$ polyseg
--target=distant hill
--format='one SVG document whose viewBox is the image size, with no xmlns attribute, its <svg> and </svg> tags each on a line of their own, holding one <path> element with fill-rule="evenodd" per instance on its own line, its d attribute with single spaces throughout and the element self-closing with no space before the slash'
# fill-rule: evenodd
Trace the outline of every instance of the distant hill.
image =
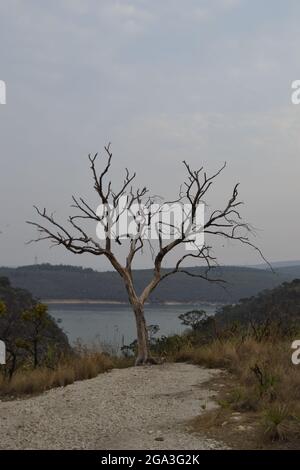
<svg viewBox="0 0 300 470">
<path fill-rule="evenodd" d="M 0 267 L 0 276 L 7 276 L 14 286 L 29 290 L 35 297 L 45 300 L 57 299 L 61 300 L 70 299 L 112 301 L 127 301 L 126 291 L 118 274 L 111 271 L 99 272 L 92 269 L 65 265 L 58 265 L 43 264 L 14 268 Z M 201 279 L 187 276 L 183 274 L 177 274 L 164 280 L 153 293 L 150 299 L 151 302 L 164 302 L 168 301 L 185 302 L 194 302 L 201 301 L 231 303 L 236 302 L 241 298 L 252 296 L 265 289 L 271 289 L 286 281 L 291 281 L 295 278 L 300 278 L 300 265 L 278 268 L 274 274 L 268 269 L 260 269 L 245 267 L 224 266 L 212 270 L 211 276 L 221 278 L 228 282 L 223 287 L 215 283 L 210 283 Z M 146 269 L 134 271 L 135 283 L 139 292 L 151 278 L 152 270 Z M 188 268 L 195 273 L 203 273 L 203 268 Z"/>
<path fill-rule="evenodd" d="M 288 267 L 299 267 L 300 265 L 300 260 L 296 260 L 290 261 L 286 260 L 288 261 L 272 261 L 271 266 L 272 264 L 273 269 Z M 268 267 L 266 263 L 260 263 L 262 264 L 254 265 L 250 265 L 249 267 L 261 269 L 267 269 L 267 267 Z"/>
</svg>

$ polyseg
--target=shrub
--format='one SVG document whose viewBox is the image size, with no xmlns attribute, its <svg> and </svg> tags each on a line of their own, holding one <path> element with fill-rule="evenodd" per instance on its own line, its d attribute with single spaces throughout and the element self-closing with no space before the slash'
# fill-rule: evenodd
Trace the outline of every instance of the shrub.
<svg viewBox="0 0 300 470">
<path fill-rule="evenodd" d="M 30 369 L 26 368 L 18 369 L 10 380 L 3 375 L 0 375 L 0 394 L 3 396 L 10 396 L 12 397 L 27 394 L 34 394 L 43 392 L 51 388 L 65 386 L 74 383 L 75 381 L 89 379 L 117 367 L 127 367 L 133 364 L 131 360 L 122 358 L 113 357 L 101 352 L 87 350 L 83 348 L 71 356 L 65 357 L 61 359 L 55 368 L 39 367 Z"/>
</svg>

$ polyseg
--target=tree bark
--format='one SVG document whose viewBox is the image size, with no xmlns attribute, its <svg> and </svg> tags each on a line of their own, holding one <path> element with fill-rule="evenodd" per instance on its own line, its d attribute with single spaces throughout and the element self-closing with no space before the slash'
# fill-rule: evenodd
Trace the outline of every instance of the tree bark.
<svg viewBox="0 0 300 470">
<path fill-rule="evenodd" d="M 33 354 L 34 364 L 34 368 L 37 368 L 38 364 L 38 343 L 37 339 L 34 339 L 33 342 Z"/>
<path fill-rule="evenodd" d="M 126 270 L 120 270 L 120 275 L 123 277 L 128 295 L 128 298 L 134 312 L 135 316 L 137 332 L 137 341 L 138 349 L 135 364 L 136 365 L 157 364 L 157 362 L 151 355 L 146 322 L 144 315 L 144 299 L 142 300 L 137 296 L 134 287 L 132 279 L 131 272 L 130 268 Z"/>
<path fill-rule="evenodd" d="M 148 334 L 146 323 L 144 315 L 143 306 L 140 304 L 134 306 L 134 310 L 136 322 L 137 332 L 137 337 L 138 351 L 136 360 L 135 365 L 156 364 L 157 362 L 151 355 L 149 343 Z"/>
</svg>

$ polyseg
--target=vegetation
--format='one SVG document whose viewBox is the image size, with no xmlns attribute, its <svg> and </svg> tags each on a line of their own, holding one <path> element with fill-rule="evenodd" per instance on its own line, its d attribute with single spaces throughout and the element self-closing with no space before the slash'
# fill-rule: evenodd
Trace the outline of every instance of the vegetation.
<svg viewBox="0 0 300 470">
<path fill-rule="evenodd" d="M 13 288 L 7 278 L 0 278 L 0 300 L 1 304 L 0 313 L 0 339 L 5 342 L 6 348 L 6 365 L 1 367 L 1 372 L 10 379 L 17 369 L 27 367 L 31 367 L 35 368 L 41 364 L 47 364 L 50 368 L 57 362 L 61 355 L 69 354 L 71 350 L 66 336 L 58 326 L 53 318 L 48 314 L 46 306 L 38 302 L 25 290 Z"/>
<path fill-rule="evenodd" d="M 116 358 L 94 348 L 88 349 L 80 345 L 71 349 L 66 336 L 58 326 L 53 318 L 48 314 L 46 306 L 34 300 L 30 293 L 24 290 L 13 288 L 7 278 L 0 278 L 0 339 L 4 341 L 6 346 L 6 364 L 0 366 L 0 396 L 10 396 L 37 393 L 53 387 L 62 386 L 72 383 L 76 380 L 81 380 L 91 378 L 102 372 L 108 371 L 114 367 L 123 367 L 133 363 L 130 359 Z"/>
<path fill-rule="evenodd" d="M 291 441 L 300 438 L 300 368 L 291 362 L 291 345 L 295 338 L 300 338 L 300 280 L 295 280 L 270 291 L 264 292 L 254 298 L 242 300 L 238 305 L 224 307 L 214 318 L 207 318 L 196 328 L 188 330 L 181 336 L 175 335 L 171 337 L 158 339 L 153 346 L 154 353 L 165 355 L 168 360 L 185 361 L 212 368 L 221 368 L 229 372 L 230 379 L 223 378 L 227 388 L 221 389 L 219 401 L 222 409 L 209 413 L 210 425 L 216 425 L 216 419 L 219 425 L 214 428 L 214 435 L 226 421 L 229 412 L 238 412 L 252 417 L 257 428 L 254 433 L 257 439 L 256 446 L 265 439 Z M 193 424 L 195 429 L 203 431 L 207 416 L 197 418 Z"/>
<path fill-rule="evenodd" d="M 300 369 L 291 362 L 291 340 L 288 336 L 278 337 L 278 331 L 276 326 L 273 336 L 271 325 L 267 340 L 260 341 L 249 331 L 247 337 L 243 332 L 235 333 L 234 337 L 221 340 L 216 340 L 202 347 L 184 347 L 174 356 L 174 360 L 187 361 L 204 366 L 222 368 L 230 373 L 229 377 L 223 377 L 223 384 L 227 385 L 219 391 L 219 402 L 221 409 L 210 413 L 213 418 L 211 422 L 213 425 L 218 419 L 218 427 L 227 422 L 228 416 L 235 412 L 239 412 L 247 423 L 250 419 L 256 438 L 252 445 L 259 447 L 270 441 L 296 441 L 299 447 L 300 427 Z M 203 422 L 201 416 L 194 421 L 195 429 L 203 430 Z"/>
<path fill-rule="evenodd" d="M 4 374 L 0 375 L 0 395 L 12 398 L 20 395 L 41 393 L 51 388 L 69 385 L 78 380 L 85 380 L 95 377 L 99 374 L 115 368 L 127 367 L 134 364 L 132 360 L 118 357 L 114 357 L 97 350 L 82 348 L 74 350 L 72 355 L 62 356 L 52 368 L 42 364 L 38 368 L 26 367 L 18 368 L 9 380 Z"/>
<path fill-rule="evenodd" d="M 300 322 L 300 280 L 295 278 L 292 282 L 283 284 L 274 289 L 263 291 L 254 297 L 242 299 L 237 305 L 223 307 L 218 313 L 216 318 L 219 324 L 228 325 L 234 322 L 240 322 L 244 324 L 250 324 L 256 322 L 260 323 L 274 321 L 280 322 L 282 327 L 290 328 L 296 323 Z"/>
<path fill-rule="evenodd" d="M 208 317 L 207 316 L 205 311 L 203 310 L 192 310 L 185 313 L 179 315 L 179 319 L 180 319 L 182 324 L 186 326 L 191 327 L 193 331 L 196 331 L 202 328 L 200 327 L 206 322 Z"/>
</svg>

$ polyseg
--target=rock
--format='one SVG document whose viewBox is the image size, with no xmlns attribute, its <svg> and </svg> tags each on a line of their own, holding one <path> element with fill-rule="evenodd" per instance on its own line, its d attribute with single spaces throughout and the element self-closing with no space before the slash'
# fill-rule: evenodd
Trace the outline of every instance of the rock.
<svg viewBox="0 0 300 470">
<path fill-rule="evenodd" d="M 246 431 L 247 429 L 245 426 L 241 425 L 240 425 L 236 428 L 240 431 Z"/>
<path fill-rule="evenodd" d="M 243 418 L 240 416 L 231 416 L 230 419 L 232 421 L 239 421 Z"/>
</svg>

